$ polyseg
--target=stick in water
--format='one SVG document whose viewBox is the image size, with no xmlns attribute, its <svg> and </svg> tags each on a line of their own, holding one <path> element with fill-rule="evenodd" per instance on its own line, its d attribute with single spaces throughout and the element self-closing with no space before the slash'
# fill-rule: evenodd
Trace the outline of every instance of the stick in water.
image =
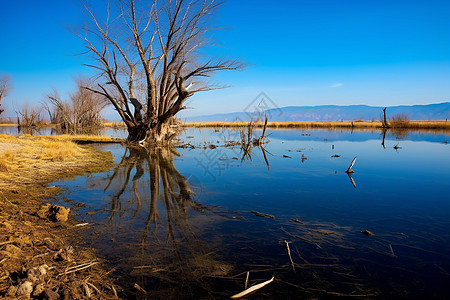
<svg viewBox="0 0 450 300">
<path fill-rule="evenodd" d="M 394 253 L 393 249 L 391 244 L 389 244 L 390 250 L 393 257 L 397 257 Z"/>
<path fill-rule="evenodd" d="M 284 243 L 285 242 L 287 249 L 287 250 L 289 257 L 291 263 L 294 271 L 295 273 L 295 266 L 293 261 L 291 255 L 289 244 L 291 242 L 287 242 L 285 239 Z"/>
<path fill-rule="evenodd" d="M 354 173 L 355 171 L 351 169 L 353 166 L 355 162 L 357 157 L 355 156 L 346 172 L 347 173 Z"/>
<path fill-rule="evenodd" d="M 274 275 L 271 279 L 261 283 L 253 286 L 235 295 L 231 296 L 232 299 L 238 299 L 248 295 L 265 286 L 269 284 L 274 281 Z"/>
</svg>

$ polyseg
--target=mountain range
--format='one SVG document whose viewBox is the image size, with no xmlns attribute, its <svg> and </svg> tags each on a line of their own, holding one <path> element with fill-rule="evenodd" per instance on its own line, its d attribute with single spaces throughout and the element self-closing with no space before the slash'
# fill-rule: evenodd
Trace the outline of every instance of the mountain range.
<svg viewBox="0 0 450 300">
<path fill-rule="evenodd" d="M 270 121 L 277 122 L 312 121 L 326 121 L 377 120 L 382 119 L 382 107 L 362 105 L 339 106 L 333 105 L 323 105 L 319 106 L 292 106 L 262 110 L 255 109 L 254 111 L 227 113 L 190 117 L 183 119 L 187 122 L 220 122 L 249 121 L 253 118 L 254 120 L 266 114 Z M 387 108 L 386 113 L 388 119 L 393 116 L 400 114 L 404 114 L 411 120 L 447 120 L 450 116 L 450 102 L 434 104 L 405 106 L 392 106 Z"/>
</svg>

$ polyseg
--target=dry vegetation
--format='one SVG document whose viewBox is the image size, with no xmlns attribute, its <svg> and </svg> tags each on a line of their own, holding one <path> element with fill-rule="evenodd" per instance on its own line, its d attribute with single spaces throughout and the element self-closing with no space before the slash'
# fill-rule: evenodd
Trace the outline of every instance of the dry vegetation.
<svg viewBox="0 0 450 300">
<path fill-rule="evenodd" d="M 270 128 L 334 128 L 382 128 L 382 121 L 364 121 L 358 120 L 356 121 L 344 121 L 340 122 L 336 121 L 317 121 L 309 122 L 311 121 L 288 122 L 268 122 L 267 127 Z M 389 124 L 392 127 L 418 129 L 450 129 L 450 123 L 446 121 L 420 121 L 396 122 L 392 120 Z M 205 128 L 215 128 L 219 127 L 228 128 L 243 127 L 248 126 L 248 122 L 187 122 L 182 125 L 186 127 Z M 253 126 L 262 128 L 264 126 L 264 122 L 255 122 Z"/>
<path fill-rule="evenodd" d="M 65 136 L 51 137 L 13 136 L 0 134 L 0 297 L 14 299 L 20 295 L 18 290 L 28 281 L 33 283 L 33 298 L 50 298 L 58 294 L 60 298 L 69 299 L 94 298 L 116 298 L 116 292 L 104 268 L 96 256 L 94 250 L 85 248 L 79 245 L 82 241 L 79 236 L 81 228 L 74 226 L 76 221 L 72 218 L 65 222 L 54 222 L 48 219 L 44 219 L 38 213 L 45 201 L 59 193 L 59 189 L 47 185 L 53 181 L 64 178 L 69 178 L 89 172 L 108 170 L 113 164 L 112 153 L 102 152 L 88 146 L 77 145 L 72 140 L 85 140 L 89 137 Z M 38 272 L 40 278 L 33 282 L 32 272 Z M 87 268 L 77 267 L 85 262 Z"/>
</svg>

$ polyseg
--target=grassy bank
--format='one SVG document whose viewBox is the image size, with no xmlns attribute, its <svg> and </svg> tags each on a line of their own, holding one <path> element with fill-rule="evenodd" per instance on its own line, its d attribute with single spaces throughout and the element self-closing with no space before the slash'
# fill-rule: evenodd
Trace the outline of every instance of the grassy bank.
<svg viewBox="0 0 450 300">
<path fill-rule="evenodd" d="M 47 185 L 56 180 L 67 179 L 90 172 L 99 172 L 108 170 L 113 166 L 114 161 L 111 153 L 97 150 L 91 147 L 76 144 L 73 140 L 107 140 L 108 138 L 81 136 L 60 136 L 52 137 L 14 136 L 0 134 L 0 297 L 14 299 L 19 295 L 18 289 L 28 281 L 33 282 L 33 297 L 56 293 L 62 298 L 69 299 L 85 297 L 89 294 L 93 298 L 116 298 L 115 289 L 104 268 L 97 257 L 94 250 L 79 246 L 83 242 L 80 236 L 83 227 L 77 227 L 75 219 L 69 214 L 69 220 L 65 222 L 55 222 L 41 217 L 37 213 L 47 200 L 55 196 L 60 192 L 58 188 Z M 41 277 L 35 283 L 30 277 L 30 271 L 47 267 L 46 274 L 39 273 Z M 82 264 L 89 267 L 78 270 Z"/>
<path fill-rule="evenodd" d="M 311 122 L 303 121 L 301 122 L 268 122 L 267 127 L 270 128 L 300 128 L 298 129 L 322 128 L 382 128 L 382 122 L 376 121 L 344 121 L 340 122 L 334 121 L 315 121 Z M 409 121 L 398 124 L 394 122 L 389 122 L 389 125 L 393 128 L 427 129 L 450 129 L 450 122 L 444 121 Z M 248 126 L 248 122 L 187 122 L 182 125 L 186 127 L 205 128 L 215 128 L 219 127 L 230 128 Z M 264 122 L 255 122 L 255 127 L 264 127 Z"/>
</svg>

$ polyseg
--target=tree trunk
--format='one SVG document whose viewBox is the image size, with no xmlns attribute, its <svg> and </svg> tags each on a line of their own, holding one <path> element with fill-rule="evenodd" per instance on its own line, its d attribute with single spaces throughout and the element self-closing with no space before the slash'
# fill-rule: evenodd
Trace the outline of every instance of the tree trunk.
<svg viewBox="0 0 450 300">
<path fill-rule="evenodd" d="M 387 122 L 386 115 L 386 111 L 387 107 L 386 106 L 383 110 L 383 128 L 388 128 L 390 127 Z"/>
<path fill-rule="evenodd" d="M 139 143 L 142 147 L 147 147 L 151 145 L 165 145 L 169 143 L 177 133 L 177 127 L 174 123 L 174 116 L 161 123 L 139 124 L 132 127 L 128 127 L 128 142 L 133 143 Z"/>
</svg>

